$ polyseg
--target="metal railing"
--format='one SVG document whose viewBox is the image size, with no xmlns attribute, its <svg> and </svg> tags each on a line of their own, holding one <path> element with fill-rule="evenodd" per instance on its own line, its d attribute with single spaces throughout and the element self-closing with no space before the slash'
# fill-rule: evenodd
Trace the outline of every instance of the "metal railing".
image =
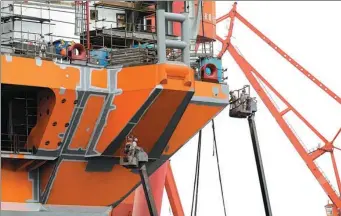
<svg viewBox="0 0 341 216">
<path fill-rule="evenodd" d="M 15 154 L 24 153 L 28 153 L 33 154 L 33 147 L 29 145 L 26 135 L 11 134 L 5 133 L 1 133 L 1 151 Z"/>
<path fill-rule="evenodd" d="M 103 61 L 107 62 L 107 65 L 116 65 L 120 64 L 126 66 L 140 64 L 153 64 L 157 62 L 159 58 L 157 56 L 158 52 L 156 28 L 155 26 L 146 24 L 125 22 L 123 27 L 116 27 L 121 23 L 113 20 L 98 19 L 94 20 L 95 27 L 91 30 L 90 35 L 91 48 L 87 50 L 87 58 L 81 65 L 88 63 L 93 64 Z M 85 34 L 80 34 L 80 37 L 70 37 L 70 35 L 57 35 L 52 33 L 50 27 L 59 23 L 65 23 L 75 25 L 75 22 L 68 22 L 61 20 L 51 19 L 50 11 L 56 11 L 60 12 L 71 13 L 72 7 L 67 7 L 66 9 L 52 8 L 47 2 L 46 5 L 32 6 L 33 5 L 14 4 L 14 6 L 20 6 L 20 14 L 6 13 L 9 15 L 17 15 L 23 19 L 24 17 L 22 10 L 24 8 L 30 8 L 34 9 L 47 10 L 49 14 L 46 23 L 49 27 L 48 32 L 36 32 L 24 31 L 21 21 L 19 30 L 13 30 L 3 33 L 1 44 L 2 48 L 8 48 L 0 50 L 4 53 L 32 58 L 39 57 L 49 60 L 64 62 L 68 62 L 78 64 L 68 57 L 57 54 L 52 42 L 58 39 L 71 40 L 82 43 L 85 47 L 86 41 Z M 176 36 L 166 36 L 169 47 L 167 50 L 166 61 L 179 61 L 186 56 L 179 52 L 181 49 L 187 49 L 187 44 L 179 42 Z M 99 56 L 91 56 L 90 53 L 96 50 L 106 50 L 108 53 L 108 57 L 103 58 Z M 43 43 L 46 43 L 47 50 L 42 54 L 41 49 Z M 101 27 L 96 27 L 99 22 L 103 23 Z M 42 43 L 42 36 L 48 39 Z M 176 40 L 168 40 L 168 37 L 172 39 Z M 180 43 L 181 47 L 178 46 Z"/>
</svg>

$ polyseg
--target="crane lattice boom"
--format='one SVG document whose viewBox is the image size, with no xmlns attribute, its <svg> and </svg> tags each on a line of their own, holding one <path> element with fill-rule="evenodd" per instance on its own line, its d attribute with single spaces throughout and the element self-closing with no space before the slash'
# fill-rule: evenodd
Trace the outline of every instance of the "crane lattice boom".
<svg viewBox="0 0 341 216">
<path fill-rule="evenodd" d="M 215 21 L 218 23 L 226 19 L 230 19 L 229 30 L 226 38 L 224 39 L 218 36 L 217 39 L 223 44 L 222 49 L 218 55 L 220 59 L 227 50 L 237 63 L 263 102 L 267 107 L 299 154 L 333 203 L 335 209 L 341 210 L 341 200 L 340 196 L 341 188 L 341 184 L 340 177 L 335 159 L 334 150 L 341 150 L 341 149 L 335 146 L 334 142 L 341 132 L 341 127 L 335 135 L 332 140 L 329 140 L 322 135 L 309 121 L 304 118 L 302 114 L 289 103 L 243 56 L 241 56 L 231 42 L 231 38 L 234 26 L 234 22 L 236 18 L 240 21 L 265 42 L 297 69 L 297 70 L 308 78 L 341 106 L 341 98 L 308 71 L 290 56 L 286 53 L 236 11 L 236 4 L 235 2 L 230 12 L 219 18 Z M 308 152 L 305 148 L 302 143 L 283 117 L 290 112 L 295 115 L 318 137 L 325 143 L 322 146 L 311 152 Z M 316 165 L 315 160 L 325 153 L 329 153 L 333 167 L 338 188 L 335 190 L 320 168 Z M 279 110 L 261 85 L 260 81 L 276 95 L 286 106 L 284 110 Z"/>
</svg>

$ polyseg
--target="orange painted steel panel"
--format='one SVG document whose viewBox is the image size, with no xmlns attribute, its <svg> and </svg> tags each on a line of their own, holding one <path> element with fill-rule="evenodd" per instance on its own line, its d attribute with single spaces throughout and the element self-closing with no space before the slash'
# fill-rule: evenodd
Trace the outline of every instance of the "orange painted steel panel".
<svg viewBox="0 0 341 216">
<path fill-rule="evenodd" d="M 32 183 L 33 182 L 29 180 L 29 176 L 28 172 L 24 171 L 14 171 L 14 166 L 11 164 L 2 159 L 1 178 L 1 201 L 6 202 L 25 202 L 29 200 L 33 199 Z"/>
<path fill-rule="evenodd" d="M 39 148 L 43 135 L 50 118 L 52 112 L 55 105 L 56 100 L 54 92 L 48 89 L 46 89 L 38 93 L 38 99 L 37 118 L 37 122 L 35 126 L 32 129 L 28 138 L 28 142 L 27 144 L 29 148 L 34 146 L 37 148 Z"/>
<path fill-rule="evenodd" d="M 206 97 L 211 98 L 223 99 L 227 101 L 229 97 L 228 92 L 224 92 L 222 88 L 223 85 L 215 83 L 211 83 L 199 81 L 196 81 L 195 84 L 195 92 L 194 96 Z M 214 93 L 214 88 L 216 88 L 218 89 L 218 93 L 216 96 Z"/>
<path fill-rule="evenodd" d="M 156 85 L 157 75 L 157 65 L 150 65 L 146 66 L 140 66 L 124 68 L 117 74 L 118 78 L 117 88 L 122 90 L 122 94 L 115 96 L 113 103 L 117 109 L 109 111 L 107 119 L 107 124 L 103 129 L 102 134 L 99 139 L 97 144 L 95 150 L 102 153 L 127 124 L 134 115 L 147 99 Z"/>
<path fill-rule="evenodd" d="M 117 84 L 119 89 L 121 89 L 124 91 L 131 91 L 145 89 L 152 89 L 158 84 L 159 84 L 157 79 L 158 65 L 147 65 L 143 66 L 140 66 L 123 68 L 118 74 L 118 82 Z"/>
<path fill-rule="evenodd" d="M 157 85 L 162 84 L 167 84 L 166 80 L 177 80 L 177 82 L 174 82 L 173 85 L 163 85 L 167 88 L 179 90 L 187 90 L 191 87 L 193 87 L 194 77 L 194 71 L 190 68 L 185 65 L 167 64 L 159 64 L 155 65 L 150 65 L 131 67 L 123 68 L 118 74 L 118 88 L 124 90 L 122 91 L 141 90 L 139 89 L 153 88 Z M 186 82 L 191 82 L 191 86 L 185 86 Z"/>
<path fill-rule="evenodd" d="M 198 36 L 204 37 L 211 40 L 215 40 L 216 36 L 216 23 L 215 19 L 216 13 L 216 8 L 215 1 L 203 1 L 204 5 L 203 6 L 203 15 L 204 31 L 203 33 L 202 23 L 200 23 L 200 27 L 199 29 Z"/>
<path fill-rule="evenodd" d="M 155 88 L 159 88 L 161 92 L 146 111 L 133 130 L 133 134 L 139 138 L 139 145 L 149 152 L 153 148 L 185 98 L 195 89 L 195 96 L 206 98 L 227 99 L 228 97 L 218 84 L 198 82 L 194 82 L 194 71 L 188 67 L 182 65 L 162 64 L 131 67 L 122 69 L 117 74 L 117 89 L 122 91 L 114 97 L 113 104 L 116 108 L 109 111 L 105 125 L 96 147 L 96 151 L 103 152 L 117 136 L 146 101 Z M 32 129 L 29 139 L 29 144 L 43 149 L 52 150 L 58 149 L 63 135 L 66 131 L 70 120 L 75 108 L 79 106 L 76 90 L 80 83 L 81 67 L 67 66 L 63 69 L 55 63 L 42 60 L 42 66 L 36 65 L 36 60 L 17 57 L 12 57 L 12 62 L 7 62 L 6 58 L 2 55 L 3 70 L 2 83 L 49 87 L 51 92 L 41 92 L 38 113 L 38 124 Z M 87 161 L 62 161 L 56 173 L 47 202 L 48 204 L 71 205 L 91 205 L 98 206 L 109 205 L 118 201 L 130 191 L 140 180 L 140 176 L 120 166 L 114 166 L 111 172 L 86 172 Z M 171 155 L 177 150 L 197 131 L 222 109 L 222 106 L 190 104 L 170 140 L 168 150 L 164 155 Z M 88 100 L 83 110 L 80 121 L 70 144 L 70 148 L 85 148 L 91 136 L 104 104 L 104 97 L 91 95 Z M 108 70 L 90 69 L 90 82 L 92 86 L 104 89 L 108 87 Z M 41 191 L 44 191 L 53 169 L 53 164 L 45 164 L 41 169 Z M 127 201 L 125 210 L 129 209 L 132 202 Z M 215 89 L 220 89 L 215 96 Z M 89 128 L 88 135 L 84 132 Z M 21 64 L 26 64 L 25 69 Z M 71 172 L 73 177 L 69 178 Z"/>
<path fill-rule="evenodd" d="M 61 86 L 67 89 L 76 89 L 76 86 L 79 82 L 80 78 L 80 71 L 78 68 L 67 66 L 63 69 L 58 65 L 52 61 L 48 61 L 42 60 L 42 65 L 38 66 L 35 59 L 12 56 L 12 60 L 9 62 L 7 61 L 5 56 L 1 55 L 1 64 L 2 70 L 1 83 L 20 85 L 34 86 L 38 86 L 45 87 L 53 89 L 60 89 Z"/>
<path fill-rule="evenodd" d="M 132 192 L 128 197 L 124 199 L 121 203 L 112 210 L 111 215 L 111 216 L 124 215 L 128 216 L 132 215 L 134 200 L 135 192 Z"/>
<path fill-rule="evenodd" d="M 80 148 L 84 150 L 87 148 L 90 139 L 94 129 L 97 121 L 100 116 L 101 111 L 105 101 L 103 96 L 99 96 L 91 95 L 88 100 L 86 104 L 78 126 L 75 133 L 73 138 L 69 146 L 69 149 L 78 149 Z"/>
<path fill-rule="evenodd" d="M 62 161 L 57 173 L 51 189 L 50 195 L 46 204 L 73 205 L 98 206 L 105 206 L 110 205 L 119 200 L 125 195 L 140 181 L 140 176 L 121 166 L 114 166 L 111 172 L 87 172 L 85 169 L 88 162 L 76 161 Z M 72 178 L 69 177 L 72 173 Z"/>
<path fill-rule="evenodd" d="M 67 128 L 65 125 L 70 123 L 71 116 L 75 106 L 74 102 L 76 99 L 76 95 L 75 91 L 71 90 L 65 90 L 64 94 L 59 94 L 59 90 L 53 90 L 54 95 L 47 96 L 42 100 L 39 112 L 37 124 L 32 130 L 29 137 L 29 142 L 38 148 L 43 149 L 54 150 L 58 149 L 59 145 L 63 138 L 58 135 L 60 134 L 64 134 Z M 49 99 L 46 98 L 49 97 Z M 39 115 L 42 114 L 42 116 Z"/>
<path fill-rule="evenodd" d="M 128 123 L 129 121 L 148 98 L 155 87 L 161 83 L 163 88 L 176 90 L 187 91 L 194 86 L 194 71 L 186 66 L 182 65 L 161 64 L 159 65 L 152 65 L 142 66 L 123 68 L 118 74 L 118 88 L 122 90 L 122 94 L 116 96 L 113 103 L 116 107 L 116 109 L 109 112 L 107 123 L 97 144 L 96 151 L 103 153 L 102 152 L 107 148 L 110 143 L 122 130 Z M 173 104 L 174 102 L 169 98 L 163 101 L 164 104 Z M 148 140 L 152 140 L 152 137 L 157 137 L 157 132 L 154 135 L 149 137 Z M 151 149 L 151 144 L 146 144 L 146 142 L 140 141 L 146 145 L 150 145 L 147 149 Z M 139 138 L 145 135 L 141 132 L 138 136 Z M 184 84 L 190 84 L 191 84 L 187 86 Z M 120 151 L 116 154 L 119 155 Z"/>
<path fill-rule="evenodd" d="M 91 74 L 91 85 L 95 87 L 102 88 L 107 88 L 108 86 L 108 81 L 107 70 L 105 69 L 101 69 L 103 70 L 93 70 Z"/>
<path fill-rule="evenodd" d="M 161 64 L 159 65 L 158 66 L 158 82 L 160 82 L 166 90 L 167 89 L 178 90 L 187 91 L 194 87 L 195 82 L 194 81 L 194 70 L 184 65 L 168 64 Z"/>
<path fill-rule="evenodd" d="M 216 36 L 216 18 L 215 20 L 216 12 L 216 8 L 215 1 L 203 1 L 203 16 L 204 30 L 204 34 L 203 36 L 202 27 L 202 22 L 200 22 L 199 27 L 198 36 L 201 36 L 197 39 L 201 40 L 199 38 L 205 36 L 206 39 L 211 40 L 215 40 Z M 173 12 L 176 13 L 180 13 L 184 11 L 184 2 L 182 1 L 174 1 L 173 4 Z M 173 26 L 173 34 L 177 36 L 181 36 L 181 27 L 180 23 L 175 23 L 174 21 Z M 195 13 L 196 13 L 198 5 L 197 1 L 196 0 L 195 7 Z"/>
<path fill-rule="evenodd" d="M 163 153 L 163 155 L 170 155 L 174 154 L 178 150 L 205 125 L 217 114 L 225 108 L 221 106 L 213 106 L 194 104 L 190 103 L 185 112 L 168 143 L 168 146 Z"/>
</svg>

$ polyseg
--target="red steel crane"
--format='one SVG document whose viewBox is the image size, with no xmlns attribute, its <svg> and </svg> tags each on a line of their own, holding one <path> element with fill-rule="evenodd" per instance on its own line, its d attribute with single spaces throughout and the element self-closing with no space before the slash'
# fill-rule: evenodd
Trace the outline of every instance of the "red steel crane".
<svg viewBox="0 0 341 216">
<path fill-rule="evenodd" d="M 296 150 L 304 161 L 321 186 L 332 202 L 332 204 L 327 205 L 326 208 L 327 214 L 333 216 L 341 216 L 341 199 L 340 195 L 341 189 L 341 183 L 337 165 L 335 158 L 334 151 L 341 149 L 335 146 L 334 142 L 341 132 L 341 127 L 337 132 L 333 138 L 329 140 L 324 136 L 292 105 L 243 57 L 239 54 L 231 41 L 235 18 L 240 21 L 265 42 L 297 69 L 301 73 L 326 93 L 341 106 L 341 98 L 308 71 L 280 48 L 248 21 L 240 14 L 236 10 L 237 3 L 234 3 L 231 11 L 216 20 L 217 24 L 223 20 L 230 19 L 228 33 L 225 39 L 222 38 L 217 35 L 217 40 L 223 44 L 222 49 L 218 55 L 218 59 L 222 57 L 227 50 L 239 66 L 252 86 L 271 113 Z M 323 141 L 323 145 L 310 152 L 306 150 L 303 144 L 284 118 L 287 113 L 292 113 L 298 117 L 313 133 Z M 314 161 L 325 153 L 330 153 L 331 164 L 332 163 L 337 184 L 337 189 L 334 189 L 329 181 Z M 260 81 L 276 95 L 286 106 L 284 110 L 279 110 L 261 85 Z"/>
</svg>

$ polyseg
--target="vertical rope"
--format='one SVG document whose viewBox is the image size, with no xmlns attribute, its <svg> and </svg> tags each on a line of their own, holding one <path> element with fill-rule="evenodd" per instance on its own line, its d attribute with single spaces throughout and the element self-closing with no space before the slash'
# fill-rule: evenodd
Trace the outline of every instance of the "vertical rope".
<svg viewBox="0 0 341 216">
<path fill-rule="evenodd" d="M 227 216 L 226 209 L 226 207 L 225 202 L 223 189 L 222 182 L 220 167 L 218 152 L 216 138 L 215 130 L 214 119 L 212 119 L 212 127 L 214 143 L 214 148 L 216 155 L 216 159 L 218 171 L 220 187 L 222 200 L 223 203 L 224 215 Z"/>
<path fill-rule="evenodd" d="M 198 142 L 197 157 L 196 166 L 194 183 L 193 188 L 192 204 L 191 209 L 191 216 L 196 216 L 197 214 L 197 208 L 199 189 L 198 191 L 199 185 L 200 168 L 201 150 L 201 142 L 202 132 L 200 129 L 199 134 Z"/>
</svg>

